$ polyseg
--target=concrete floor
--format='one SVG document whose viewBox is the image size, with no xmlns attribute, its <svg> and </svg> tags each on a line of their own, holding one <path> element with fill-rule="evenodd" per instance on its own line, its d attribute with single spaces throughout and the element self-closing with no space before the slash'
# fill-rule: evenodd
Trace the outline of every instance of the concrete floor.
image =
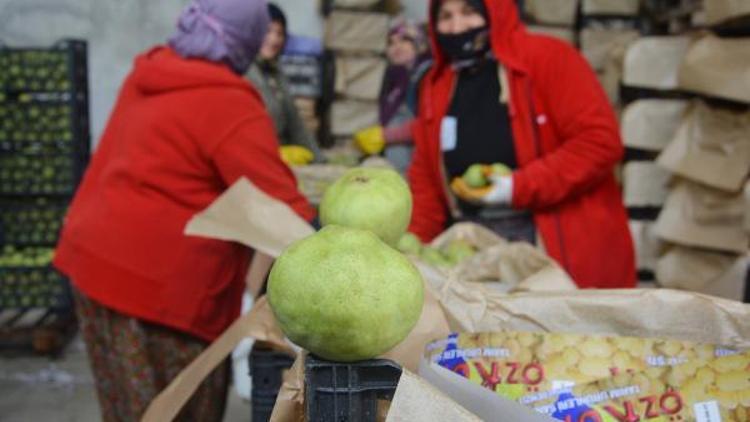
<svg viewBox="0 0 750 422">
<path fill-rule="evenodd" d="M 57 422 L 95 422 L 100 420 L 99 410 L 92 379 L 83 344 L 80 340 L 75 340 L 67 349 L 63 358 L 54 361 L 47 358 L 33 357 L 9 358 L 0 358 L 0 422 L 8 422 L 52 421 Z M 230 389 L 228 405 L 225 422 L 250 421 L 250 405 L 237 396 L 234 389 Z"/>
</svg>

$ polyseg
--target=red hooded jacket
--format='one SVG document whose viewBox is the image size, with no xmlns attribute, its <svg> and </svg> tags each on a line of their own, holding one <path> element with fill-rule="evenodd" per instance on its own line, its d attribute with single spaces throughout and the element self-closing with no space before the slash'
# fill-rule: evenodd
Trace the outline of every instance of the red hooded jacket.
<svg viewBox="0 0 750 422">
<path fill-rule="evenodd" d="M 280 158 L 274 128 L 257 91 L 225 65 L 198 60 L 184 60 L 167 47 L 158 47 L 136 58 L 134 69 L 125 82 L 98 148 L 68 213 L 54 263 L 83 293 L 102 304 L 121 313 L 164 325 L 210 340 L 219 335 L 239 314 L 249 255 L 248 249 L 238 244 L 183 235 L 183 229 L 190 218 L 205 208 L 240 177 L 246 176 L 262 190 L 289 205 L 304 219 L 313 219 L 314 211 L 297 190 L 294 176 Z"/>
<path fill-rule="evenodd" d="M 586 61 L 575 49 L 553 38 L 529 34 L 520 22 L 514 0 L 485 0 L 490 23 L 492 50 L 507 73 L 510 94 L 509 111 L 519 167 L 513 175 L 513 208 L 531 210 L 548 253 L 560 263 L 582 288 L 614 288 L 633 287 L 636 281 L 633 245 L 619 188 L 612 171 L 624 153 L 615 116 L 603 91 Z M 409 175 L 414 199 L 414 212 L 410 230 L 428 242 L 444 229 L 451 209 L 439 140 L 441 122 L 451 102 L 456 75 L 437 44 L 433 21 L 430 34 L 436 57 L 435 65 L 422 82 L 418 118 L 414 126 L 415 152 Z"/>
</svg>

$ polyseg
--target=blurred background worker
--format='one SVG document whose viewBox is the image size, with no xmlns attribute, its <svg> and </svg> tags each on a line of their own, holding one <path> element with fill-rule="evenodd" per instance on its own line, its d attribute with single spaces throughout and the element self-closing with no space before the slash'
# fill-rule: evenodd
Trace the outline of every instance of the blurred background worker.
<svg viewBox="0 0 750 422">
<path fill-rule="evenodd" d="M 379 125 L 364 129 L 355 135 L 355 139 L 360 149 L 367 155 L 380 154 L 385 148 L 385 157 L 404 175 L 410 163 L 413 149 L 411 128 L 416 110 L 416 94 L 418 83 L 429 68 L 431 61 L 425 35 L 423 29 L 412 21 L 402 18 L 397 18 L 393 22 L 389 31 L 387 53 L 388 65 L 384 78 L 379 101 Z"/>
<path fill-rule="evenodd" d="M 414 197 L 414 212 L 411 230 L 425 241 L 431 240 L 449 224 L 449 219 L 479 222 L 507 238 L 541 244 L 572 276 L 581 288 L 635 287 L 634 253 L 625 211 L 613 171 L 624 152 L 615 116 L 593 72 L 580 54 L 571 47 L 556 39 L 529 34 L 521 23 L 513 0 L 432 0 L 429 7 L 435 62 L 420 88 L 420 105 L 415 131 L 416 150 L 409 175 Z M 489 187 L 471 189 L 460 178 L 472 164 L 502 164 L 512 170 L 512 174 L 492 176 Z M 454 180 L 452 193 L 447 184 Z"/>
<path fill-rule="evenodd" d="M 312 161 L 323 162 L 323 155 L 315 139 L 305 126 L 288 88 L 287 83 L 279 65 L 279 60 L 287 41 L 288 34 L 286 17 L 283 11 L 275 4 L 269 2 L 268 7 L 271 20 L 268 32 L 265 37 L 257 58 L 251 66 L 246 76 L 260 92 L 266 107 L 273 120 L 278 137 L 282 145 L 281 149 L 282 157 L 288 164 L 306 164 Z"/>
<path fill-rule="evenodd" d="M 204 209 L 238 179 L 245 176 L 266 193 L 291 206 L 301 217 L 312 221 L 315 212 L 297 190 L 294 176 L 281 159 L 273 123 L 266 112 L 260 94 L 243 78 L 266 36 L 269 18 L 265 0 L 195 0 L 186 7 L 168 44 L 156 47 L 137 57 L 132 71 L 127 78 L 99 146 L 70 209 L 56 253 L 55 265 L 71 278 L 76 290 L 77 313 L 95 378 L 104 421 L 136 421 L 153 398 L 238 317 L 251 252 L 238 244 L 183 235 L 184 227 L 191 217 Z M 227 394 L 228 368 L 225 364 L 208 377 L 183 411 L 180 420 L 221 421 Z"/>
</svg>

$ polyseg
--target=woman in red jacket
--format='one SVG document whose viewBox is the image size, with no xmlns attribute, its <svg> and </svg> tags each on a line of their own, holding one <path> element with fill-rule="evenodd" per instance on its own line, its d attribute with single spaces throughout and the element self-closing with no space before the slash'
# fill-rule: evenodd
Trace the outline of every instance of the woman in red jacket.
<svg viewBox="0 0 750 422">
<path fill-rule="evenodd" d="M 311 221 L 315 212 L 297 190 L 293 174 L 281 160 L 274 128 L 257 91 L 242 77 L 254 59 L 266 32 L 269 19 L 265 0 L 194 0 L 184 11 L 168 46 L 158 46 L 136 58 L 133 70 L 126 79 L 99 146 L 67 216 L 54 264 L 73 281 L 82 333 L 89 353 L 105 421 L 137 421 L 153 397 L 164 387 L 239 315 L 250 251 L 238 244 L 182 235 L 188 219 L 205 208 L 240 177 L 247 177 L 262 190 L 288 205 L 304 218 Z M 226 366 L 209 377 L 181 415 L 190 420 L 221 421 L 227 389 Z"/>
<path fill-rule="evenodd" d="M 623 153 L 615 116 L 590 67 L 573 48 L 552 38 L 529 34 L 520 23 L 514 0 L 431 0 L 429 14 L 435 64 L 421 85 L 419 115 L 414 127 L 416 150 L 409 176 L 414 198 L 414 214 L 410 230 L 427 242 L 442 231 L 450 221 L 476 221 L 509 238 L 543 244 L 549 254 L 559 262 L 583 288 L 619 288 L 635 286 L 634 253 L 620 190 L 612 172 Z M 493 176 L 488 187 L 475 190 L 459 182 L 447 187 L 472 165 L 500 163 L 512 169 L 512 174 Z"/>
</svg>

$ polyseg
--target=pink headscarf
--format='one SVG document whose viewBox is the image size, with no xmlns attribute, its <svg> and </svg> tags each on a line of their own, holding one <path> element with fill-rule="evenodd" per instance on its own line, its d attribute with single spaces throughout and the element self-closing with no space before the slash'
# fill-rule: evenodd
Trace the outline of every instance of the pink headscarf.
<svg viewBox="0 0 750 422">
<path fill-rule="evenodd" d="M 270 22 L 266 0 L 193 0 L 183 11 L 178 21 L 176 33 L 169 39 L 169 45 L 184 58 L 198 58 L 216 62 L 228 63 L 237 74 L 245 74 L 260 49 Z"/>
</svg>

